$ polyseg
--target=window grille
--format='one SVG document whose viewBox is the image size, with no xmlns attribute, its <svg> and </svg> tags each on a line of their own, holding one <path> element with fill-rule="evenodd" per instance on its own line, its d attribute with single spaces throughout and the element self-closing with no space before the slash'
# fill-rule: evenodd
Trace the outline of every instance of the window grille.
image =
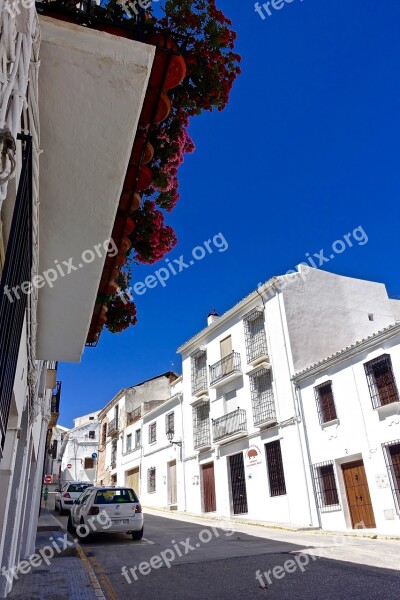
<svg viewBox="0 0 400 600">
<path fill-rule="evenodd" d="M 191 370 L 192 390 L 192 394 L 196 394 L 198 392 L 203 390 L 207 390 L 207 355 L 205 351 L 199 351 L 194 355 L 192 355 L 191 360 Z"/>
<path fill-rule="evenodd" d="M 169 431 L 173 433 L 175 432 L 174 423 L 174 412 L 172 412 L 166 415 L 166 433 L 170 432 Z"/>
<path fill-rule="evenodd" d="M 267 344 L 265 328 L 264 316 L 263 312 L 256 311 L 256 312 L 244 319 L 246 350 L 247 362 L 250 363 L 258 358 L 267 355 Z"/>
<path fill-rule="evenodd" d="M 148 469 L 148 493 L 151 493 L 156 491 L 156 469 L 152 467 L 153 468 Z"/>
<path fill-rule="evenodd" d="M 395 503 L 397 513 L 400 514 L 400 439 L 389 443 L 383 444 L 383 451 L 388 472 L 390 484 L 392 491 Z"/>
<path fill-rule="evenodd" d="M 250 384 L 252 404 L 254 425 L 256 426 L 269 421 L 276 422 L 276 414 L 275 403 L 272 384 L 272 373 L 270 369 L 262 368 L 252 375 L 250 377 Z"/>
<path fill-rule="evenodd" d="M 337 416 L 332 387 L 332 381 L 328 381 L 319 385 L 314 388 L 315 395 L 318 414 L 320 423 L 323 424 L 333 420 L 337 419 Z"/>
<path fill-rule="evenodd" d="M 366 374 L 371 398 L 374 409 L 375 408 L 393 403 L 399 401 L 399 395 L 392 367 L 391 358 L 389 354 L 385 354 L 364 364 Z"/>
<path fill-rule="evenodd" d="M 265 448 L 270 488 L 270 495 L 273 496 L 286 495 L 286 488 L 283 465 L 280 440 L 278 440 L 267 444 L 266 443 Z"/>
<path fill-rule="evenodd" d="M 340 505 L 333 460 L 321 463 L 315 464 L 312 467 L 317 497 L 318 505 L 321 510 L 326 510 L 339 509 Z"/>
<path fill-rule="evenodd" d="M 210 423 L 209 415 L 210 413 L 210 407 L 208 402 L 193 407 L 193 424 L 194 444 L 194 448 L 197 449 L 197 448 L 207 446 L 211 444 Z"/>
<path fill-rule="evenodd" d="M 156 423 L 153 423 L 149 425 L 149 442 L 150 444 L 156 442 Z"/>
</svg>

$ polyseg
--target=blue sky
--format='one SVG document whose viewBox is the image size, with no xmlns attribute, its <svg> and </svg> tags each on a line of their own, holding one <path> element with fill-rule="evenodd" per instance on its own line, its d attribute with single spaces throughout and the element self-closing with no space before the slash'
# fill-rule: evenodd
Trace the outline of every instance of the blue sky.
<svg viewBox="0 0 400 600">
<path fill-rule="evenodd" d="M 81 364 L 61 364 L 58 373 L 63 382 L 60 424 L 71 427 L 73 418 L 104 406 L 118 390 L 172 368 L 180 373 L 181 365 L 176 348 L 205 326 L 207 314 L 213 305 L 221 314 L 268 277 L 284 273 L 324 248 L 324 256 L 335 255 L 323 268 L 344 275 L 385 282 L 390 295 L 400 295 L 398 256 L 400 179 L 399 158 L 400 122 L 400 86 L 399 67 L 400 45 L 400 4 L 394 0 L 345 1 L 295 0 L 263 21 L 256 13 L 252 0 L 216 0 L 218 4 L 231 19 L 238 34 L 238 52 L 243 56 L 242 73 L 233 89 L 229 106 L 223 113 L 205 114 L 192 121 L 191 133 L 197 148 L 180 169 L 180 201 L 169 219 L 180 241 L 168 259 L 190 259 L 192 250 L 221 231 L 229 247 L 221 253 L 217 249 L 167 281 L 136 298 L 139 324 L 119 336 L 104 332 L 96 349 L 86 348 Z M 361 225 L 367 237 L 356 234 L 364 243 L 347 247 L 341 254 L 331 252 L 332 244 Z M 134 280 L 139 282 L 165 264 L 161 261 L 158 265 L 135 267 Z"/>
</svg>

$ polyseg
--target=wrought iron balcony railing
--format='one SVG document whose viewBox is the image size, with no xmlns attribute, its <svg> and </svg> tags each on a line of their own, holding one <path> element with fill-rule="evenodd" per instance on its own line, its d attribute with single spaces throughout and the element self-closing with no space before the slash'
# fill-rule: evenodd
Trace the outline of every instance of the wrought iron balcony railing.
<svg viewBox="0 0 400 600">
<path fill-rule="evenodd" d="M 253 400 L 253 418 L 255 426 L 264 425 L 269 423 L 272 424 L 277 422 L 275 404 L 274 399 L 258 403 Z"/>
<path fill-rule="evenodd" d="M 217 419 L 212 419 L 213 433 L 213 438 L 214 442 L 218 441 L 242 434 L 247 434 L 247 423 L 246 410 L 238 408 L 234 411 Z"/>
<path fill-rule="evenodd" d="M 108 423 L 108 427 L 107 432 L 108 436 L 110 436 L 118 432 L 119 428 L 118 427 L 118 421 L 117 419 L 113 419 Z"/>
<path fill-rule="evenodd" d="M 197 449 L 207 447 L 211 445 L 211 437 L 210 426 L 209 422 L 203 424 L 198 428 L 194 430 L 194 449 Z"/>
<path fill-rule="evenodd" d="M 62 383 L 61 381 L 57 381 L 56 386 L 53 391 L 51 401 L 51 413 L 54 413 L 59 414 L 60 410 L 60 399 Z"/>
<path fill-rule="evenodd" d="M 130 412 L 127 413 L 127 423 L 130 424 L 135 422 L 140 419 L 142 414 L 142 410 L 141 407 L 139 407 L 134 410 Z"/>
<path fill-rule="evenodd" d="M 232 353 L 209 367 L 210 371 L 210 385 L 214 385 L 218 383 L 227 377 L 233 374 L 237 373 L 241 373 L 241 361 L 240 354 L 236 352 L 232 352 Z"/>
<path fill-rule="evenodd" d="M 200 371 L 197 371 L 192 374 L 192 394 L 195 395 L 202 391 L 207 391 L 208 387 L 207 380 L 207 374 L 206 367 Z"/>
</svg>

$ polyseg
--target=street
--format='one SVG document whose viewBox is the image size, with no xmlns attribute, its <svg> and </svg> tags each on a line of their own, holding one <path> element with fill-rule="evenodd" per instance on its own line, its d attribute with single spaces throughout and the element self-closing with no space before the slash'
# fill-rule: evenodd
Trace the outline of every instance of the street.
<svg viewBox="0 0 400 600">
<path fill-rule="evenodd" d="M 170 600 L 203 600 L 207 598 L 217 598 L 233 600 L 272 597 L 277 599 L 316 600 L 324 599 L 397 600 L 400 581 L 400 563 L 399 542 L 338 536 L 334 537 L 306 532 L 290 532 L 236 524 L 233 532 L 227 523 L 179 516 L 167 515 L 145 514 L 145 532 L 143 541 L 134 542 L 126 534 L 102 534 L 90 537 L 82 544 L 82 548 L 96 574 L 106 596 L 120 600 L 133 597 L 155 600 L 161 596 Z M 67 517 L 54 514 L 66 527 Z"/>
</svg>

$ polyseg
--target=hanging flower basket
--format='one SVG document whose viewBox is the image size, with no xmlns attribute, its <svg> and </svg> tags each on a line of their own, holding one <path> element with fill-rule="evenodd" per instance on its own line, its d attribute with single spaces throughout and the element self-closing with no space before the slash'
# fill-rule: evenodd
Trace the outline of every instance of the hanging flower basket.
<svg viewBox="0 0 400 600">
<path fill-rule="evenodd" d="M 150 142 L 146 142 L 146 135 L 140 134 L 136 136 L 134 144 L 130 161 L 130 164 L 136 165 L 140 164 L 144 165 L 148 163 L 153 159 L 154 153 L 154 148 Z"/>
<path fill-rule="evenodd" d="M 153 174 L 150 168 L 144 165 L 139 168 L 131 164 L 128 169 L 124 184 L 124 190 L 134 190 L 138 192 L 148 188 L 152 181 Z"/>
<path fill-rule="evenodd" d="M 158 99 L 159 92 L 149 87 L 146 93 L 142 110 L 139 121 L 142 124 L 158 124 L 167 118 L 171 111 L 171 103 L 168 95 L 163 91 Z"/>
</svg>

